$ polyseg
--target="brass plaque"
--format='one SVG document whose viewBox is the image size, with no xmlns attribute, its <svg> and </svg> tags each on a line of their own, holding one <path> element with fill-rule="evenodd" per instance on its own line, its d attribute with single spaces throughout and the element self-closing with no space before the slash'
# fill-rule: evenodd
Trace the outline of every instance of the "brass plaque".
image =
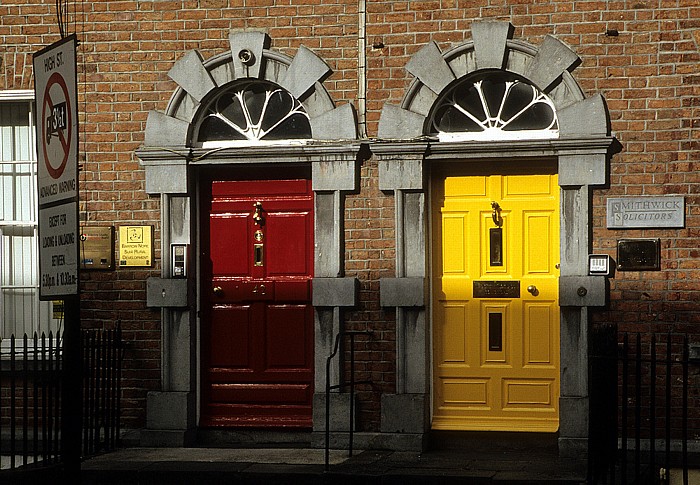
<svg viewBox="0 0 700 485">
<path fill-rule="evenodd" d="M 82 226 L 80 229 L 80 265 L 81 269 L 98 269 L 109 270 L 114 269 L 114 226 Z"/>
<path fill-rule="evenodd" d="M 474 298 L 520 298 L 520 281 L 473 281 L 473 294 Z"/>
</svg>

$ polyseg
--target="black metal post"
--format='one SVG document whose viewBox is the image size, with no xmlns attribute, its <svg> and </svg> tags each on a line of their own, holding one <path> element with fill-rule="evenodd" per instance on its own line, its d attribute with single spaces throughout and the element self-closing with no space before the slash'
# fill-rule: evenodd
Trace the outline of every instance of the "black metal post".
<svg viewBox="0 0 700 485">
<path fill-rule="evenodd" d="M 22 408 L 23 415 L 22 420 L 22 429 L 23 433 L 22 440 L 22 465 L 26 467 L 28 460 L 27 461 L 28 443 L 28 421 L 29 417 L 28 382 L 29 362 L 28 353 L 29 346 L 27 333 L 25 333 L 23 337 L 23 357 L 22 380 L 23 393 L 22 400 L 23 405 Z"/>
<path fill-rule="evenodd" d="M 64 466 L 65 480 L 66 484 L 76 485 L 80 483 L 81 433 L 82 379 L 80 313 L 80 305 L 78 296 L 68 296 L 64 301 L 63 363 L 62 410 L 61 430 L 62 442 L 62 459 Z"/>
<path fill-rule="evenodd" d="M 89 380 L 91 364 L 89 357 L 90 355 L 90 338 L 91 332 L 86 330 L 81 332 L 82 350 L 83 372 L 83 414 L 82 418 L 83 422 L 82 428 L 83 438 L 83 452 L 86 456 L 89 452 L 88 444 L 89 442 L 88 437 L 89 429 L 90 429 L 88 421 L 90 414 L 90 393 Z"/>
<path fill-rule="evenodd" d="M 656 433 L 656 369 L 657 362 L 656 353 L 656 334 L 651 334 L 650 361 L 650 381 L 649 385 L 650 397 L 649 412 L 650 416 L 649 421 L 650 445 L 649 450 L 650 470 L 654 477 L 656 474 L 656 451 L 655 447 Z"/>
<path fill-rule="evenodd" d="M 672 387 L 672 336 L 671 332 L 668 332 L 667 337 L 666 358 L 665 395 L 666 399 L 665 448 L 665 461 L 664 468 L 669 471 L 671 467 L 671 416 L 672 410 L 671 403 L 672 395 L 671 391 Z"/>
<path fill-rule="evenodd" d="M 54 413 L 53 415 L 54 401 L 57 397 L 55 392 L 56 388 L 54 368 L 54 360 L 56 357 L 54 354 L 55 347 L 54 346 L 53 333 L 49 331 L 48 344 L 48 374 L 46 378 L 48 385 L 48 402 L 46 411 L 47 413 L 47 426 L 46 449 L 45 451 L 46 459 L 53 463 L 54 456 L 53 439 Z"/>
<path fill-rule="evenodd" d="M 622 483 L 627 483 L 627 467 L 628 459 L 627 455 L 628 449 L 627 443 L 628 435 L 628 375 L 629 371 L 628 366 L 629 336 L 626 332 L 623 339 L 622 372 L 622 398 L 621 402 L 622 406 L 621 441 L 621 463 L 620 470 Z"/>
<path fill-rule="evenodd" d="M 635 448 L 635 480 L 639 479 L 641 475 L 641 406 L 642 384 L 642 357 L 641 334 L 637 332 L 636 337 L 636 343 L 635 370 L 636 374 L 635 379 Z"/>
<path fill-rule="evenodd" d="M 16 382 L 16 339 L 14 335 L 12 335 L 10 345 L 11 345 L 10 360 L 10 430 L 10 468 L 15 468 L 16 464 Z"/>
<path fill-rule="evenodd" d="M 124 346 L 122 340 L 121 322 L 117 322 L 117 337 L 119 345 L 118 350 L 118 363 L 116 375 L 116 398 L 115 421 L 115 432 L 116 440 L 115 447 L 118 442 L 120 434 L 121 398 L 121 374 L 123 359 Z"/>
<path fill-rule="evenodd" d="M 350 378 L 350 389 L 349 424 L 349 457 L 353 456 L 354 425 L 355 377 L 355 333 L 350 333 L 351 347 Z"/>
<path fill-rule="evenodd" d="M 61 407 L 62 385 L 62 369 L 63 369 L 61 356 L 62 348 L 60 342 L 62 342 L 62 333 L 59 329 L 56 333 L 55 360 L 54 365 L 54 376 L 52 379 L 56 386 L 55 390 L 54 407 L 54 436 L 53 440 L 54 444 L 54 452 L 55 460 L 59 461 L 61 452 L 60 445 L 60 431 L 62 426 Z"/>
<path fill-rule="evenodd" d="M 682 414 L 682 454 L 683 476 L 683 484 L 688 485 L 689 481 L 688 472 L 688 448 L 687 444 L 688 438 L 688 393 L 689 363 L 689 349 L 688 336 L 684 334 L 683 345 L 682 363 L 683 381 Z"/>
<path fill-rule="evenodd" d="M 47 455 L 48 445 L 47 437 L 48 439 L 48 391 L 50 384 L 47 379 L 47 361 L 46 334 L 42 332 L 41 341 L 41 375 L 42 401 L 41 410 L 42 408 L 41 433 L 41 444 L 42 442 L 41 453 L 42 459 L 45 463 L 49 457 Z"/>
<path fill-rule="evenodd" d="M 39 338 L 37 332 L 34 332 L 33 337 L 33 395 L 33 451 L 33 463 L 37 463 L 39 459 L 38 451 L 39 431 L 39 390 L 40 378 L 39 369 L 38 340 Z"/>
</svg>

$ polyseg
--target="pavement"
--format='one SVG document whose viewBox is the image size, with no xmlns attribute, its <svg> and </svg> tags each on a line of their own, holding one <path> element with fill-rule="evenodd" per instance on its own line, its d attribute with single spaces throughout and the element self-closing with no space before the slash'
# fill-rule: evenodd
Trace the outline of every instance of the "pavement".
<svg viewBox="0 0 700 485">
<path fill-rule="evenodd" d="M 432 484 L 504 484 L 521 485 L 550 484 L 585 484 L 586 466 L 584 461 L 562 460 L 550 450 L 534 448 L 526 445 L 520 448 L 503 450 L 453 449 L 422 452 L 374 451 L 356 451 L 351 458 L 344 450 L 330 450 L 328 470 L 325 466 L 325 453 L 323 449 L 293 448 L 236 449 L 232 448 L 128 448 L 92 458 L 82 463 L 82 485 L 165 484 L 169 485 L 202 484 L 208 485 L 231 484 L 327 484 L 334 485 L 367 484 L 393 485 Z"/>
</svg>

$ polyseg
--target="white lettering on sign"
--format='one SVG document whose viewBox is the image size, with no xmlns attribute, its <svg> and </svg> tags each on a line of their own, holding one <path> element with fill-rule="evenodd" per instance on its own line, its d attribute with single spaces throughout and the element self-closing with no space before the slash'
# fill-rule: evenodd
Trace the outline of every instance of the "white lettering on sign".
<svg viewBox="0 0 700 485">
<path fill-rule="evenodd" d="M 78 256 L 79 229 L 78 224 L 78 134 L 76 60 L 77 36 L 71 35 L 35 53 L 33 57 L 34 87 L 37 104 L 36 117 L 37 160 L 39 239 L 39 295 L 41 300 L 51 300 L 78 294 L 79 261 Z"/>
<path fill-rule="evenodd" d="M 69 203 L 41 209 L 39 215 L 40 267 L 40 294 L 43 299 L 53 296 L 77 294 L 78 278 L 78 251 L 79 237 L 77 221 L 77 202 L 69 202 Z"/>
<path fill-rule="evenodd" d="M 39 207 L 47 205 L 67 201 L 78 196 L 78 136 L 76 58 L 77 39 L 74 34 L 35 53 L 33 62 L 37 108 L 37 120 L 36 127 L 39 192 Z"/>
</svg>

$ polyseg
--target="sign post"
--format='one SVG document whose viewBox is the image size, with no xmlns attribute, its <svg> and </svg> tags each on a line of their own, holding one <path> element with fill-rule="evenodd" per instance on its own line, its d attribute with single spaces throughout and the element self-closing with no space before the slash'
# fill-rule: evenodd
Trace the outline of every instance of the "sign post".
<svg viewBox="0 0 700 485">
<path fill-rule="evenodd" d="M 78 137 L 76 35 L 71 35 L 35 53 L 33 59 L 37 121 L 36 130 L 38 171 L 39 255 L 40 270 L 39 295 L 41 300 L 64 299 L 62 414 L 61 426 L 62 452 L 66 483 L 80 484 L 80 468 L 82 413 L 82 376 L 79 289 L 78 146 Z"/>
</svg>

